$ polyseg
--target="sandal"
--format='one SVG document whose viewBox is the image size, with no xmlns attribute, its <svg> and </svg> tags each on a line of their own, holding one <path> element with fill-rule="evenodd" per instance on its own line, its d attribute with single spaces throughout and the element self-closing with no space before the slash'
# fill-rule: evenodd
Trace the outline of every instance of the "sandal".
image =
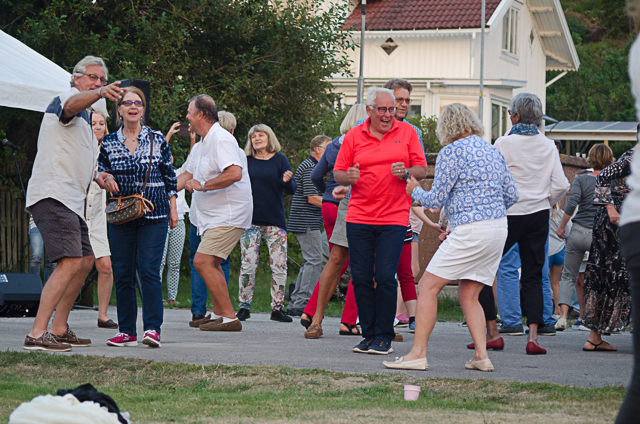
<svg viewBox="0 0 640 424">
<path fill-rule="evenodd" d="M 303 315 L 308 317 L 308 319 L 306 319 L 301 316 L 300 320 L 300 324 L 307 329 L 308 329 L 311 324 L 313 317 L 305 313 L 303 313 Z"/>
<path fill-rule="evenodd" d="M 593 342 L 588 339 L 587 340 L 588 343 L 594 346 L 594 348 L 592 349 L 583 348 L 582 350 L 588 352 L 599 351 L 612 352 L 616 352 L 617 350 L 618 349 L 612 346 L 607 342 L 603 340 L 598 344 L 593 343 Z M 614 348 L 612 349 L 600 348 L 601 345 L 605 344 L 605 343 L 610 347 Z"/>
<path fill-rule="evenodd" d="M 349 330 L 347 331 L 341 330 L 339 331 L 339 335 L 350 336 L 357 336 L 361 335 L 361 331 L 360 330 L 356 325 L 352 325 L 345 323 L 342 322 L 341 325 L 343 325 Z M 355 328 L 356 332 L 352 332 Z"/>
</svg>

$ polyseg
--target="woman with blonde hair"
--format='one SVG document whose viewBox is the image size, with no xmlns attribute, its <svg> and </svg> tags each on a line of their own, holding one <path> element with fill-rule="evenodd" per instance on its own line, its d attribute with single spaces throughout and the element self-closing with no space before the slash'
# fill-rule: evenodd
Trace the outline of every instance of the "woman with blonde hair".
<svg viewBox="0 0 640 424">
<path fill-rule="evenodd" d="M 393 362 L 383 362 L 385 368 L 427 370 L 427 344 L 437 318 L 437 297 L 441 290 L 451 281 L 459 280 L 458 296 L 470 332 L 475 344 L 475 357 L 465 364 L 466 369 L 489 371 L 494 369 L 486 351 L 485 319 L 483 311 L 478 301 L 478 296 L 483 287 L 493 285 L 507 236 L 507 209 L 517 202 L 518 196 L 514 181 L 501 153 L 480 137 L 484 131 L 478 117 L 464 104 L 455 103 L 445 107 L 438 121 L 436 133 L 444 147 L 438 155 L 432 189 L 428 191 L 423 190 L 416 179 L 411 178 L 406 189 L 413 199 L 431 210 L 443 206 L 450 223 L 451 232 L 435 253 L 419 283 L 420 295 L 418 299 L 414 343 L 409 353 Z"/>
<path fill-rule="evenodd" d="M 559 295 L 558 302 L 561 312 L 555 327 L 558 332 L 566 329 L 569 307 L 572 302 L 574 287 L 576 287 L 581 314 L 584 312 L 583 295 L 583 287 L 575 285 L 585 253 L 590 251 L 592 240 L 592 232 L 594 221 L 598 207 L 593 205 L 593 201 L 597 178 L 601 171 L 613 162 L 613 154 L 610 148 L 604 144 L 596 144 L 589 150 L 588 161 L 594 171 L 576 176 L 573 182 L 571 194 L 567 203 L 564 216 L 556 232 L 558 236 L 566 242 L 566 252 L 559 287 Z M 572 224 L 567 231 L 567 229 L 568 223 Z M 581 318 L 579 322 L 578 326 L 582 324 Z"/>
<path fill-rule="evenodd" d="M 283 310 L 284 295 L 287 273 L 287 240 L 286 221 L 283 198 L 283 192 L 293 196 L 297 187 L 290 164 L 285 156 L 280 153 L 281 147 L 272 129 L 264 124 L 257 124 L 250 129 L 245 147 L 253 199 L 253 209 L 252 226 L 243 233 L 240 239 L 241 251 L 241 271 L 239 279 L 239 309 L 237 316 L 241 322 L 250 317 L 250 310 L 255 284 L 255 276 L 259 261 L 260 240 L 264 237 L 269 250 L 272 275 L 271 283 L 272 309 L 271 320 L 283 322 L 292 322 L 292 318 L 285 314 Z"/>
<path fill-rule="evenodd" d="M 346 133 L 353 128 L 360 119 L 368 117 L 365 104 L 356 104 L 351 107 L 340 126 L 341 135 L 328 144 L 322 157 L 311 174 L 311 180 L 318 191 L 323 193 L 322 206 L 322 213 L 325 229 L 329 243 L 330 257 L 326 264 L 301 317 L 301 324 L 308 329 L 317 314 L 316 322 L 321 323 L 323 318 L 324 311 L 340 279 L 347 269 L 349 264 L 349 257 L 348 244 L 346 238 L 346 225 L 344 221 L 348 204 L 348 199 L 340 200 L 333 197 L 333 190 L 339 186 L 333 176 L 333 168 Z M 356 327 L 358 314 L 352 283 L 350 280 L 348 287 L 339 330 L 339 335 L 360 335 L 360 330 Z M 338 239 L 336 243 L 331 242 L 335 230 Z M 326 286 L 324 291 L 320 293 L 321 285 Z M 325 182 L 325 176 L 329 172 L 329 177 Z M 325 285 L 320 283 L 326 281 Z"/>
</svg>

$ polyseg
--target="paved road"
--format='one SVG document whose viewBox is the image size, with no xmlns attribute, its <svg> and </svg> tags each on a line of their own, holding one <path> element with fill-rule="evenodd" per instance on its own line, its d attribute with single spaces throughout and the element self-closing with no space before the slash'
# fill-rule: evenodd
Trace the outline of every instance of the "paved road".
<svg viewBox="0 0 640 424">
<path fill-rule="evenodd" d="M 96 328 L 97 311 L 72 311 L 69 324 L 82 337 L 90 337 L 94 343 L 91 347 L 74 349 L 73 353 L 113 357 L 122 356 L 173 362 L 184 361 L 194 363 L 218 363 L 234 365 L 282 364 L 298 368 L 314 368 L 351 372 L 398 372 L 385 369 L 380 362 L 406 353 L 410 350 L 414 336 L 405 329 L 398 329 L 406 341 L 393 344 L 394 353 L 388 356 L 356 354 L 350 350 L 361 338 L 338 335 L 339 318 L 327 318 L 323 327 L 325 335 L 319 340 L 306 340 L 297 319 L 291 324 L 269 321 L 269 314 L 255 314 L 243 324 L 243 331 L 238 333 L 205 332 L 188 327 L 190 312 L 186 310 L 166 309 L 162 331 L 162 348 L 154 349 L 141 345 L 129 348 L 107 347 L 105 341 L 117 331 Z M 633 355 L 632 338 L 630 334 L 615 335 L 605 338 L 620 349 L 617 353 L 597 352 L 582 352 L 582 346 L 587 337 L 587 332 L 568 330 L 553 337 L 540 337 L 541 345 L 550 352 L 542 356 L 529 356 L 525 354 L 526 337 L 505 337 L 505 351 L 489 353 L 496 369 L 492 374 L 465 370 L 464 365 L 473 355 L 465 346 L 471 339 L 467 329 L 456 323 L 438 323 L 431 338 L 428 357 L 430 368 L 428 372 L 411 372 L 418 377 L 477 378 L 526 382 L 548 382 L 580 386 L 628 385 L 632 369 Z M 0 350 L 21 350 L 23 341 L 33 322 L 33 318 L 0 318 Z M 116 318 L 116 310 L 110 307 L 109 316 Z M 141 334 L 141 316 L 138 317 L 138 327 Z"/>
</svg>

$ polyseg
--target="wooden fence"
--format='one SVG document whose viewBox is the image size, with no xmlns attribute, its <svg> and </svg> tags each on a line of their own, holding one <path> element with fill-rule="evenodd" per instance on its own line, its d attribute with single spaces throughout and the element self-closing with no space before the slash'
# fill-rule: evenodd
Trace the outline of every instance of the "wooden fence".
<svg viewBox="0 0 640 424">
<path fill-rule="evenodd" d="M 0 187 L 0 272 L 28 272 L 29 260 L 29 216 L 24 209 L 24 200 L 20 199 L 15 199 L 13 193 L 9 192 L 5 187 Z"/>
</svg>

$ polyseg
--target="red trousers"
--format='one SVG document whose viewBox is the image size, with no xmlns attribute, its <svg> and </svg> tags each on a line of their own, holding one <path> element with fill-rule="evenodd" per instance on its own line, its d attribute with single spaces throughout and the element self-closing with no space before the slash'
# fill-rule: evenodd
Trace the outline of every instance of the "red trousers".
<svg viewBox="0 0 640 424">
<path fill-rule="evenodd" d="M 411 266 L 412 247 L 410 243 L 404 243 L 397 270 L 397 274 L 402 294 L 403 301 L 417 300 L 417 295 L 415 285 L 414 277 Z"/>
<path fill-rule="evenodd" d="M 358 317 L 355 296 L 353 290 L 352 282 L 349 281 L 341 322 L 346 324 L 355 325 Z M 338 205 L 328 202 L 323 202 L 322 211 L 325 229 L 327 234 L 328 240 L 330 240 L 335 226 L 337 215 Z M 303 312 L 310 317 L 314 316 L 317 308 L 318 300 L 319 280 L 315 287 L 311 297 Z M 348 260 L 341 270 L 340 277 L 345 273 L 349 264 Z M 333 244 L 329 243 L 330 252 L 333 248 Z M 408 270 L 411 272 L 410 265 Z M 410 251 L 409 256 L 410 259 Z"/>
</svg>

